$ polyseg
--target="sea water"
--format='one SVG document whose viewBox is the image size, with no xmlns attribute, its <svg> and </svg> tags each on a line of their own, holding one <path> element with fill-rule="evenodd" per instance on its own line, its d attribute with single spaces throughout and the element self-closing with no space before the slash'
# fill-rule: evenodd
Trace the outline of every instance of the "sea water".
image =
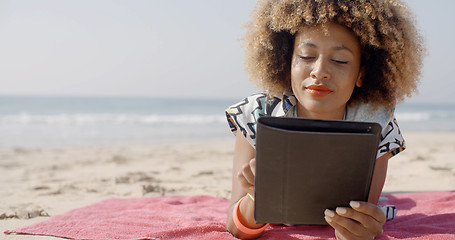
<svg viewBox="0 0 455 240">
<path fill-rule="evenodd" d="M 406 131 L 455 131 L 455 104 L 433 103 L 405 103 L 397 106 L 395 111 L 395 115 L 398 122 L 401 130 Z"/>
<path fill-rule="evenodd" d="M 140 144 L 227 140 L 232 139 L 232 135 L 227 124 L 224 109 L 239 100 L 197 99 L 134 98 L 62 97 L 0 97 L 0 147 L 29 147 L 93 145 L 128 144 Z"/>
<path fill-rule="evenodd" d="M 162 98 L 129 98 L 99 97 L 35 97 L 1 96 L 0 101 L 0 148 L 15 147 L 46 147 L 123 144 L 146 144 L 161 143 L 221 141 L 234 139 L 228 126 L 224 111 L 228 107 L 241 99 L 192 99 Z M 404 104 L 397 106 L 395 114 L 402 131 L 455 131 L 455 104 Z"/>
</svg>

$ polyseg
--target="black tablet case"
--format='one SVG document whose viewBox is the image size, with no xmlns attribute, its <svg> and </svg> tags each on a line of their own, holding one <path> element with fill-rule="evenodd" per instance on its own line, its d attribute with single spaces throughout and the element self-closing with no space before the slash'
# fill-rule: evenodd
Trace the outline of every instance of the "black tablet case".
<svg viewBox="0 0 455 240">
<path fill-rule="evenodd" d="M 255 219 L 257 223 L 296 224 L 327 225 L 324 219 L 324 210 L 344 206 L 349 206 L 350 200 L 367 201 L 374 169 L 377 149 L 381 131 L 381 126 L 376 123 L 358 122 L 279 117 L 269 117 L 265 116 L 258 119 L 256 146 L 255 206 Z"/>
</svg>

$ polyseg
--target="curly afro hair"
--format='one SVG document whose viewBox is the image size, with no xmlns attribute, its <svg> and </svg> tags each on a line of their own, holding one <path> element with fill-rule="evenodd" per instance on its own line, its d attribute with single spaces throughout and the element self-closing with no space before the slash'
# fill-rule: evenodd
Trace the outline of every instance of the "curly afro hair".
<svg viewBox="0 0 455 240">
<path fill-rule="evenodd" d="M 355 89 L 348 103 L 353 104 L 361 102 L 370 103 L 376 107 L 381 106 L 392 109 L 406 97 L 410 97 L 415 91 L 421 74 L 422 60 L 425 51 L 422 38 L 415 27 L 413 15 L 403 3 L 397 0 L 260 0 L 253 12 L 253 19 L 247 26 L 247 32 L 244 39 L 246 54 L 246 69 L 249 73 L 252 80 L 271 94 L 280 94 L 291 88 L 291 62 L 295 35 L 304 26 L 312 26 L 332 22 L 340 24 L 351 30 L 359 40 L 362 52 L 362 66 L 365 70 L 365 74 L 362 87 Z"/>
</svg>

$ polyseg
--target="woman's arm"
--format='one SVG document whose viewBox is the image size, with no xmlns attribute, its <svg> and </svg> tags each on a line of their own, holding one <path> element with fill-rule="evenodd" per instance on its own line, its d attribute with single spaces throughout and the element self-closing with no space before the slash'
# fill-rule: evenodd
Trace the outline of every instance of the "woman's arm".
<svg viewBox="0 0 455 240">
<path fill-rule="evenodd" d="M 377 204 L 379 200 L 385 181 L 387 173 L 388 161 L 391 157 L 392 153 L 387 153 L 376 159 L 375 169 L 374 170 L 372 182 L 370 190 L 368 202 L 375 204 Z"/>
<path fill-rule="evenodd" d="M 254 154 L 254 149 L 249 143 L 240 131 L 237 130 L 233 164 L 232 187 L 230 206 L 228 213 L 227 230 L 235 236 L 242 239 L 249 238 L 256 238 L 262 234 L 252 235 L 248 235 L 238 230 L 233 221 L 232 215 L 235 204 L 249 192 L 252 196 L 254 193 L 254 171 L 255 165 Z M 240 222 L 245 226 L 253 229 L 262 227 L 263 225 L 256 224 L 254 218 L 254 201 L 249 197 L 245 197 L 242 201 L 239 207 L 240 212 L 239 217 Z"/>
</svg>

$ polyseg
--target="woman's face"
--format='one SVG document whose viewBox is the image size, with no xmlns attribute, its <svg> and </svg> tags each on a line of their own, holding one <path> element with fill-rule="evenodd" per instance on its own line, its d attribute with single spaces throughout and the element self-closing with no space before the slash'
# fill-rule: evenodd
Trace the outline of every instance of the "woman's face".
<svg viewBox="0 0 455 240">
<path fill-rule="evenodd" d="M 360 71 L 361 53 L 360 45 L 358 40 L 353 33 L 343 26 L 335 23 L 329 23 L 327 31 L 324 32 L 321 26 L 307 27 L 298 32 L 295 38 L 291 70 L 291 81 L 292 89 L 298 101 L 297 110 L 298 116 L 302 117 L 326 119 L 342 119 L 346 105 L 352 94 L 355 85 L 360 86 L 363 73 Z"/>
</svg>

